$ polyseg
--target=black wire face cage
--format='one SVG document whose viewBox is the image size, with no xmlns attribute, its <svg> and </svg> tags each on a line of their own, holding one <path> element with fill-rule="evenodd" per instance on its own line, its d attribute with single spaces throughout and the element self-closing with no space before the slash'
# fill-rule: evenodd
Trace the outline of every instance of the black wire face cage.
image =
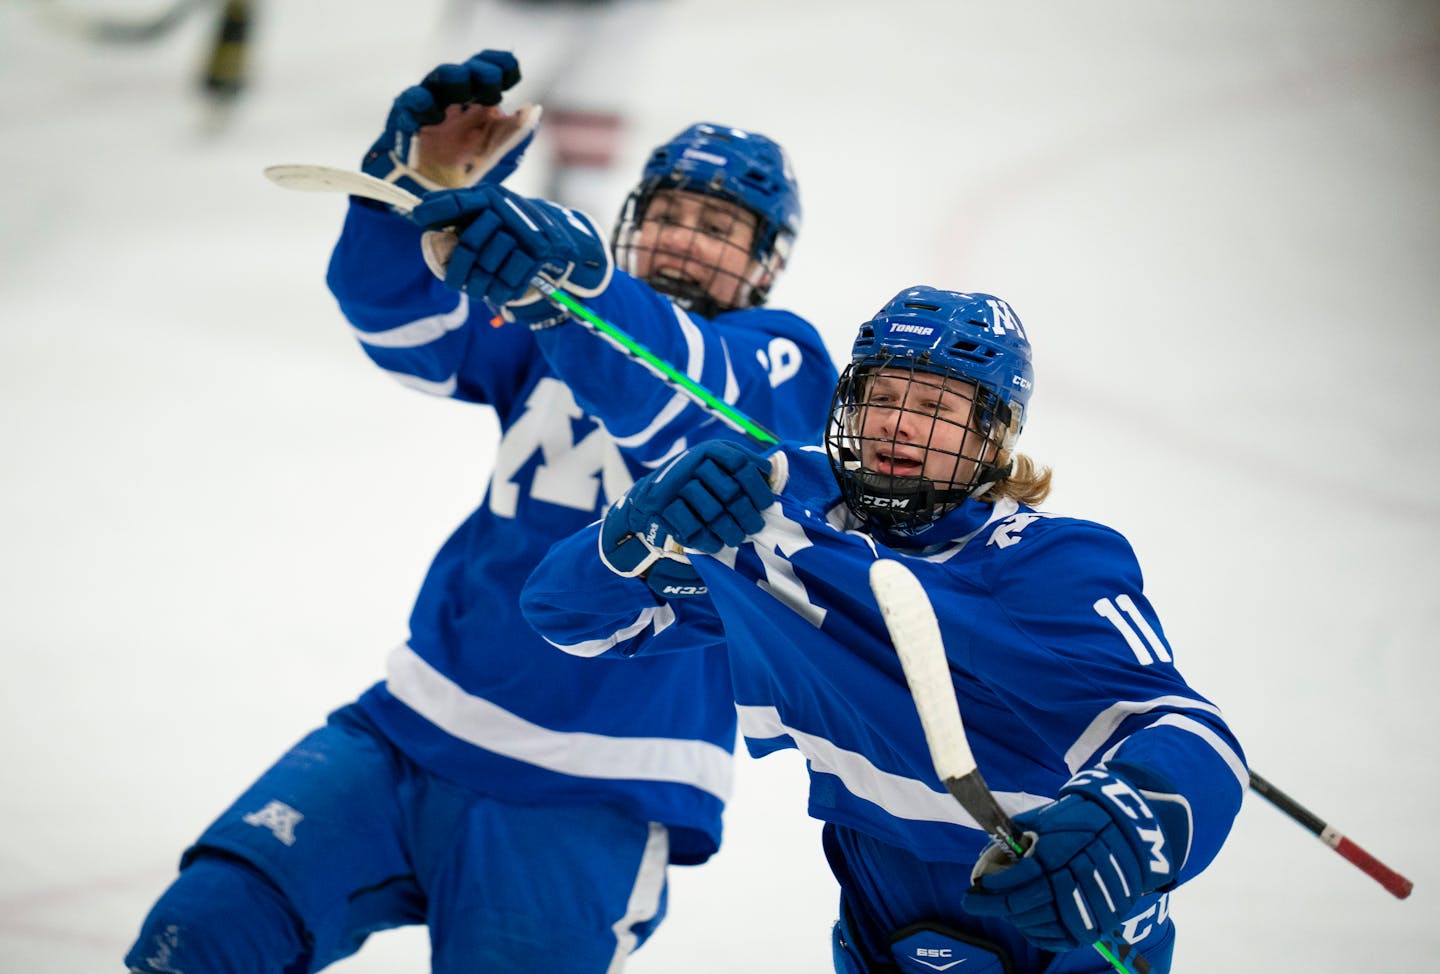
<svg viewBox="0 0 1440 974">
<path fill-rule="evenodd" d="M 774 275 L 771 258 L 774 248 L 761 255 L 759 245 L 769 234 L 759 217 L 745 206 L 716 196 L 708 185 L 652 180 L 636 188 L 625 201 L 611 241 L 616 266 L 676 300 L 681 306 L 708 318 L 725 311 L 759 305 L 765 301 Z"/>
<path fill-rule="evenodd" d="M 917 532 L 1006 474 L 1009 465 L 996 463 L 1010 423 L 1010 408 L 986 386 L 979 386 L 952 373 L 928 370 L 924 355 L 865 360 L 848 365 L 841 375 L 831 407 L 824 442 L 846 505 L 864 522 L 894 533 Z"/>
</svg>

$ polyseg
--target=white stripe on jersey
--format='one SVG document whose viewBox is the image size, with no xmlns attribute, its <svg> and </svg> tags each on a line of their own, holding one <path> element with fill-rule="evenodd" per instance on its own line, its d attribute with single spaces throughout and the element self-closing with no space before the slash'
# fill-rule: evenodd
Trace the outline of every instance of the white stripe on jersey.
<svg viewBox="0 0 1440 974">
<path fill-rule="evenodd" d="M 652 737 L 620 738 L 590 733 L 554 731 L 526 720 L 482 698 L 468 693 L 419 657 L 407 644 L 400 644 L 387 660 L 387 687 L 394 696 L 435 725 L 466 743 L 556 772 L 584 778 L 658 781 L 692 786 L 726 801 L 731 793 L 733 776 L 732 755 L 725 749 L 704 741 Z"/>
<path fill-rule="evenodd" d="M 1219 708 L 1197 699 L 1171 695 L 1144 701 L 1121 701 L 1114 704 L 1097 716 L 1065 754 L 1066 767 L 1073 773 L 1090 765 L 1095 752 L 1129 716 L 1169 708 L 1180 708 L 1211 713 L 1224 719 Z M 1198 721 L 1176 714 L 1168 714 L 1148 726 L 1173 726 L 1197 735 L 1212 747 L 1235 775 L 1243 788 L 1248 787 L 1249 775 L 1238 755 L 1221 738 Z"/>
<path fill-rule="evenodd" d="M 1151 727 L 1172 726 L 1199 736 L 1209 744 L 1225 762 L 1235 776 L 1242 790 L 1249 787 L 1249 772 L 1240 758 L 1226 742 L 1208 726 L 1192 718 L 1179 714 L 1169 714 L 1149 725 Z"/>
<path fill-rule="evenodd" d="M 362 343 L 377 348 L 416 348 L 427 344 L 464 325 L 469 315 L 469 297 L 462 292 L 458 306 L 450 312 L 424 317 L 396 327 L 376 332 L 369 332 L 356 328 L 352 330 Z"/>
<path fill-rule="evenodd" d="M 784 724 L 775 707 L 737 705 L 740 729 L 747 738 L 761 740 L 789 737 L 816 771 L 835 775 L 853 795 L 875 804 L 894 817 L 908 820 L 947 823 L 984 831 L 948 792 L 936 789 L 926 782 L 885 771 L 875 766 L 865 755 L 844 749 L 824 738 L 799 731 Z M 997 792 L 995 796 L 1004 810 L 1012 815 L 1048 804 L 1053 799 L 1021 792 Z"/>
<path fill-rule="evenodd" d="M 426 380 L 406 373 L 391 371 L 387 370 L 387 374 L 403 385 L 431 395 L 442 397 L 451 397 L 458 386 L 457 377 L 453 374 L 447 379 L 439 381 Z"/>
<path fill-rule="evenodd" d="M 575 644 L 562 644 L 545 637 L 547 643 L 571 655 L 588 658 L 599 656 L 620 643 L 628 640 L 653 625 L 653 634 L 658 634 L 675 622 L 674 609 L 668 602 L 663 605 L 645 609 L 638 615 L 633 623 L 617 631 L 608 637 L 580 642 Z"/>
</svg>

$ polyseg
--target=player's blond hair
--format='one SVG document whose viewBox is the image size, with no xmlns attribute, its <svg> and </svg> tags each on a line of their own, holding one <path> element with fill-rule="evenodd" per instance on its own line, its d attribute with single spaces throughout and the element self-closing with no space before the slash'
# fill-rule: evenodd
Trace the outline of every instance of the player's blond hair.
<svg viewBox="0 0 1440 974">
<path fill-rule="evenodd" d="M 1012 499 L 1021 504 L 1034 507 L 1042 503 L 1050 493 L 1052 472 L 1050 468 L 1038 466 L 1031 458 L 1024 454 L 1016 453 L 1010 459 L 1013 464 L 1011 471 L 1005 478 L 997 482 L 976 499 L 991 503 L 1003 498 Z"/>
</svg>

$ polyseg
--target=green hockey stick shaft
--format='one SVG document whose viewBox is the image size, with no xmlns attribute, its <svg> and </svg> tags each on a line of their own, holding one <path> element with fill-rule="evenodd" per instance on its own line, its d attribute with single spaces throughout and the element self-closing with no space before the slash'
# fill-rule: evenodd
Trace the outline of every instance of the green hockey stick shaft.
<svg viewBox="0 0 1440 974">
<path fill-rule="evenodd" d="M 737 431 L 747 434 L 759 443 L 768 446 L 780 442 L 773 433 L 666 361 L 618 327 L 606 320 L 543 277 L 536 276 L 530 283 L 552 302 L 568 311 L 584 326 L 609 342 L 628 357 L 644 366 L 668 385 L 677 390 Z"/>
</svg>

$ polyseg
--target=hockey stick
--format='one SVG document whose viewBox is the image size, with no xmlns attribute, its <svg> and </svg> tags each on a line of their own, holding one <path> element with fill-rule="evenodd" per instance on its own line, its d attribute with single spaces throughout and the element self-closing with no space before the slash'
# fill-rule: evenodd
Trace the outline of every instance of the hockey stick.
<svg viewBox="0 0 1440 974">
<path fill-rule="evenodd" d="M 567 310 L 588 330 L 606 340 L 629 358 L 645 367 L 668 386 L 686 396 L 732 428 L 767 446 L 780 442 L 774 434 L 661 358 L 621 329 L 593 312 L 543 276 L 536 276 L 529 284 L 555 304 Z M 374 200 L 407 211 L 420 202 L 420 197 L 400 187 L 362 172 L 317 165 L 295 164 L 269 166 L 264 171 L 265 176 L 281 187 L 295 190 L 341 192 Z"/>
<path fill-rule="evenodd" d="M 1250 771 L 1250 787 L 1290 817 L 1321 839 L 1324 843 L 1376 881 L 1397 898 L 1406 899 L 1412 891 L 1413 882 L 1388 867 L 1336 829 L 1319 818 L 1257 773 Z"/>
<path fill-rule="evenodd" d="M 219 4 L 220 0 L 173 0 L 168 7 L 149 17 L 129 19 L 86 14 L 59 3 L 51 2 L 42 4 L 42 17 L 57 28 L 89 40 L 105 43 L 147 43 L 158 39 L 173 30 L 194 11 L 202 7 Z"/>
<path fill-rule="evenodd" d="M 869 580 L 912 695 L 935 770 L 947 790 L 991 837 L 1005 844 L 1017 857 L 1024 855 L 1029 845 L 994 797 L 977 766 L 967 740 L 938 623 L 933 608 L 919 580 L 901 562 L 882 558 L 871 566 Z M 1121 974 L 1148 974 L 1152 966 L 1139 951 L 1119 938 L 1109 934 L 1096 940 L 1092 946 Z"/>
</svg>

